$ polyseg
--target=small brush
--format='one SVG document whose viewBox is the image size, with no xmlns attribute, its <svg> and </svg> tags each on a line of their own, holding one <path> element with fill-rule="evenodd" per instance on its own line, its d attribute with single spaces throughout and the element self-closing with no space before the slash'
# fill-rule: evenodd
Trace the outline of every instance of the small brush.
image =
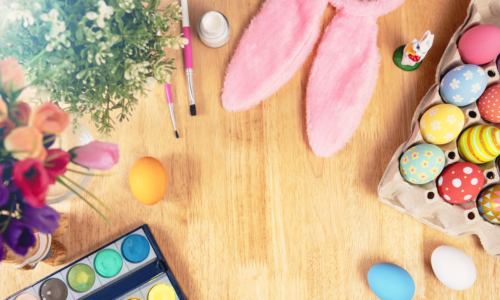
<svg viewBox="0 0 500 300">
<path fill-rule="evenodd" d="M 175 133 L 176 138 L 179 138 L 179 135 L 177 130 L 176 125 L 174 110 L 173 101 L 172 97 L 170 84 L 165 84 L 165 90 L 167 97 L 167 99 L 169 106 L 171 117 L 172 122 Z"/>
<path fill-rule="evenodd" d="M 189 97 L 190 111 L 191 116 L 196 116 L 196 112 L 194 92 L 193 81 L 193 64 L 192 41 L 190 31 L 189 15 L 188 10 L 188 5 L 187 0 L 181 0 L 182 12 L 182 17 L 183 37 L 188 40 L 188 44 L 184 46 L 184 58 L 187 77 L 189 93 Z"/>
</svg>

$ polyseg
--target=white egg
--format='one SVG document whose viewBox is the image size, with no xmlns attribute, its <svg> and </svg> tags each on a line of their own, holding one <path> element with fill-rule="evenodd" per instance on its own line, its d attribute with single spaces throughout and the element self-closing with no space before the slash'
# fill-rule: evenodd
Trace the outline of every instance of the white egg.
<svg viewBox="0 0 500 300">
<path fill-rule="evenodd" d="M 476 268 L 474 263 L 468 255 L 462 251 L 452 246 L 440 246 L 433 251 L 431 258 L 431 262 L 432 268 L 437 278 L 446 286 L 454 290 L 465 290 L 471 287 L 475 283 L 477 276 Z"/>
</svg>

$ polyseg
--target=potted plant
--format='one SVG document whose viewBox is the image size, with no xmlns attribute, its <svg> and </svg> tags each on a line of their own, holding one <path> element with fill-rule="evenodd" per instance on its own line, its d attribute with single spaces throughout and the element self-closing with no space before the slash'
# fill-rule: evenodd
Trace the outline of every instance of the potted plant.
<svg viewBox="0 0 500 300">
<path fill-rule="evenodd" d="M 13 57 L 0 61 L 0 224 L 0 260 L 2 260 L 5 245 L 18 255 L 24 256 L 35 243 L 34 230 L 48 235 L 58 228 L 59 213 L 45 203 L 48 187 L 58 182 L 76 194 L 93 208 L 109 223 L 105 216 L 87 199 L 74 189 L 80 188 L 86 195 L 102 204 L 97 197 L 86 190 L 67 176 L 67 172 L 80 172 L 67 167 L 70 162 L 89 169 L 108 170 L 118 163 L 119 150 L 116 144 L 96 141 L 66 151 L 52 146 L 56 135 L 64 130 L 69 125 L 69 115 L 56 105 L 50 102 L 44 103 L 32 110 L 27 103 L 19 100 L 25 87 L 25 75 L 23 69 Z"/>
<path fill-rule="evenodd" d="M 0 9 L 7 17 L 0 21 L 0 58 L 15 57 L 25 69 L 32 86 L 37 86 L 40 98 L 45 96 L 71 114 L 75 123 L 85 114 L 89 114 L 92 121 L 102 134 L 109 135 L 115 123 L 111 112 L 116 110 L 118 121 L 128 119 L 139 100 L 139 96 L 146 96 L 146 90 L 157 82 L 162 84 L 170 82 L 170 77 L 173 70 L 173 59 L 165 59 L 164 47 L 178 49 L 188 43 L 188 40 L 173 32 L 172 27 L 181 17 L 181 8 L 176 4 L 172 4 L 161 10 L 158 9 L 161 0 L 53 0 L 49 1 L 13 0 Z"/>
</svg>

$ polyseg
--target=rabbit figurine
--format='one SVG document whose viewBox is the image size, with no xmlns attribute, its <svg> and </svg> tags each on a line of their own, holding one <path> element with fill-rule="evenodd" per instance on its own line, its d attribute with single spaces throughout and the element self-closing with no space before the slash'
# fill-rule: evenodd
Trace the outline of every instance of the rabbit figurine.
<svg viewBox="0 0 500 300">
<path fill-rule="evenodd" d="M 428 52 L 433 44 L 434 36 L 428 29 L 424 34 L 421 40 L 414 39 L 404 48 L 403 53 L 403 57 L 401 63 L 402 65 L 413 66 L 417 63 L 421 62 Z"/>
<path fill-rule="evenodd" d="M 404 0 L 269 0 L 263 2 L 262 8 L 252 21 L 242 37 L 227 70 L 222 96 L 222 105 L 226 110 L 235 112 L 247 110 L 276 93 L 300 68 L 314 48 L 320 36 L 321 21 L 325 9 L 330 3 L 337 8 L 335 17 L 322 36 L 307 84 L 306 103 L 307 134 L 312 152 L 321 157 L 328 157 L 339 151 L 349 140 L 360 123 L 364 111 L 367 106 L 374 91 L 381 59 L 377 45 L 377 35 L 378 31 L 377 18 L 390 12 L 402 4 Z"/>
</svg>

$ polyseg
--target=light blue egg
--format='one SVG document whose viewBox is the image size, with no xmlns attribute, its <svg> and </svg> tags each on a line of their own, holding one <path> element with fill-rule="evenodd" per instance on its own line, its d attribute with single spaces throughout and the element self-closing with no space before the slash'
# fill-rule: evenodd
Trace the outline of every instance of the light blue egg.
<svg viewBox="0 0 500 300">
<path fill-rule="evenodd" d="M 380 263 L 371 267 L 367 276 L 368 282 L 370 287 L 377 297 L 383 300 L 408 300 L 412 299 L 415 293 L 415 284 L 410 274 L 404 269 L 396 265 L 388 263 Z"/>
<path fill-rule="evenodd" d="M 437 146 L 429 144 L 420 144 L 409 149 L 402 155 L 400 162 L 400 172 L 404 179 L 409 182 L 415 184 L 425 184 L 435 179 L 442 171 L 445 165 L 445 156 L 443 151 Z"/>
<path fill-rule="evenodd" d="M 442 97 L 446 102 L 460 107 L 468 105 L 476 101 L 484 92 L 487 86 L 487 76 L 484 69 L 476 65 L 467 64 L 469 65 L 465 65 L 459 66 L 449 71 L 444 77 L 441 82 L 440 93 Z"/>
</svg>

